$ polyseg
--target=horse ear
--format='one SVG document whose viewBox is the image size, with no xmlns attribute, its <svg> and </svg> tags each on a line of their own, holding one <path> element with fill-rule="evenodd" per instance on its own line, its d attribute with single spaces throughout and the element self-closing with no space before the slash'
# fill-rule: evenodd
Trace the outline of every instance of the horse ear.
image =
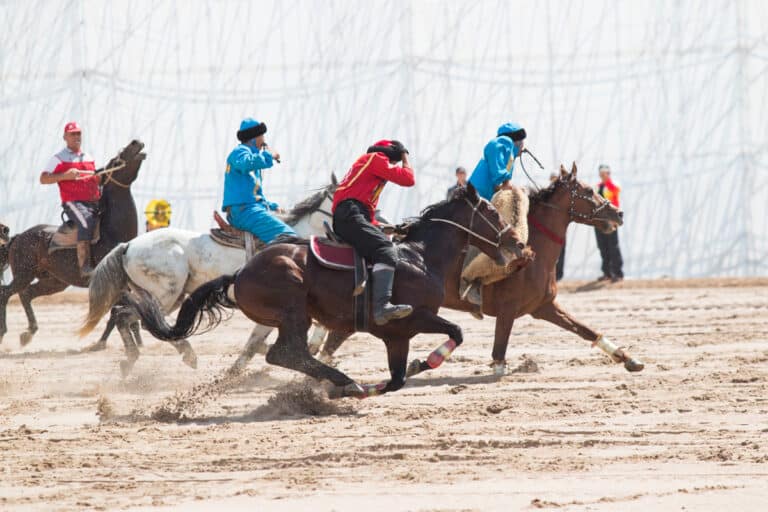
<svg viewBox="0 0 768 512">
<path fill-rule="evenodd" d="M 338 181 L 336 175 L 335 177 L 335 172 L 332 171 L 331 176 L 331 184 L 335 186 L 339 185 L 338 184 Z"/>
<path fill-rule="evenodd" d="M 572 167 L 571 174 L 572 179 L 576 179 L 577 171 L 577 167 L 575 161 L 572 163 Z"/>
<path fill-rule="evenodd" d="M 568 174 L 563 164 L 561 164 L 560 167 L 560 175 L 561 179 L 565 179 L 566 178 Z"/>
<path fill-rule="evenodd" d="M 466 189 L 470 200 L 473 201 L 477 199 L 477 192 L 474 186 L 473 186 L 471 182 L 467 182 L 467 184 Z"/>
</svg>

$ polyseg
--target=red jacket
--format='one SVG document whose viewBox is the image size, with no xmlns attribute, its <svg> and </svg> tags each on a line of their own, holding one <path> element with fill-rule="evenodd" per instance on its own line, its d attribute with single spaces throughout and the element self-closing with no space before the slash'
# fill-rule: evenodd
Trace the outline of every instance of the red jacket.
<svg viewBox="0 0 768 512">
<path fill-rule="evenodd" d="M 619 197 L 621 188 L 616 184 L 609 178 L 606 182 L 602 182 L 598 184 L 598 194 L 611 202 L 614 206 L 618 208 L 620 206 L 619 201 Z"/>
<path fill-rule="evenodd" d="M 379 196 L 385 184 L 389 181 L 405 187 L 411 187 L 415 184 L 413 169 L 390 164 L 388 157 L 380 152 L 362 154 L 355 162 L 344 178 L 334 194 L 332 209 L 333 213 L 339 203 L 348 199 L 354 199 L 360 201 L 369 209 L 370 221 L 375 225 L 374 213 L 378 203 Z"/>
</svg>

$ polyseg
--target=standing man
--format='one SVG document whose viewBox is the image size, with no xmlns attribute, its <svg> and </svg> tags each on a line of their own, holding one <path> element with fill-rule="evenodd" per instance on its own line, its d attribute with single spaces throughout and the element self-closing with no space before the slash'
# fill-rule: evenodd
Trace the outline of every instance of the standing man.
<svg viewBox="0 0 768 512">
<path fill-rule="evenodd" d="M 63 138 L 66 143 L 66 147 L 54 155 L 49 161 L 39 178 L 41 184 L 58 184 L 63 207 L 69 219 L 77 223 L 77 258 L 81 276 L 89 278 L 94 269 L 91 262 L 90 246 L 97 219 L 100 194 L 100 179 L 95 173 L 95 162 L 93 156 L 81 150 L 82 134 L 79 126 L 75 121 L 65 124 Z"/>
<path fill-rule="evenodd" d="M 614 230 L 612 233 L 606 234 L 595 228 L 596 239 L 602 260 L 602 270 L 603 274 L 597 281 L 602 281 L 609 280 L 614 283 L 622 281 L 624 277 L 622 268 L 623 261 L 619 246 L 618 234 L 618 230 Z M 621 189 L 611 178 L 611 171 L 609 166 L 605 164 L 601 164 L 598 169 L 601 181 L 597 186 L 598 194 L 606 199 L 617 208 L 620 206 L 619 196 Z"/>
<path fill-rule="evenodd" d="M 382 140 L 377 142 L 355 161 L 335 192 L 332 207 L 334 231 L 346 242 L 353 246 L 360 255 L 373 264 L 372 274 L 373 296 L 373 319 L 376 325 L 384 325 L 390 320 L 403 318 L 411 314 L 413 310 L 411 305 L 395 305 L 391 303 L 392 291 L 397 260 L 397 254 L 392 242 L 378 227 L 374 216 L 380 195 L 388 181 L 404 187 L 412 187 L 415 182 L 413 170 L 409 162 L 407 149 L 398 140 Z"/>
<path fill-rule="evenodd" d="M 460 166 L 455 169 L 456 183 L 452 186 L 447 189 L 446 199 L 450 199 L 453 195 L 453 194 L 457 189 L 466 187 L 467 177 L 467 173 L 465 167 Z"/>
<path fill-rule="evenodd" d="M 222 208 L 227 214 L 228 220 L 235 228 L 250 232 L 267 245 L 280 235 L 297 236 L 293 229 L 273 214 L 282 211 L 276 203 L 268 201 L 264 194 L 262 183 L 262 170 L 272 167 L 275 161 L 279 163 L 280 159 L 279 153 L 272 153 L 263 139 L 268 127 L 252 118 L 246 118 L 241 123 L 237 136 L 240 144 L 228 155 L 224 186 L 224 195 Z"/>
</svg>

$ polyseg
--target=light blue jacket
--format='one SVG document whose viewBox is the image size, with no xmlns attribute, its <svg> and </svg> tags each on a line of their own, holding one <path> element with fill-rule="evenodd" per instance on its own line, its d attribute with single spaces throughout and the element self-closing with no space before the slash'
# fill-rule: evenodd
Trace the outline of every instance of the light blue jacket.
<svg viewBox="0 0 768 512">
<path fill-rule="evenodd" d="M 240 144 L 228 155 L 225 178 L 222 210 L 232 205 L 262 203 L 271 210 L 276 210 L 278 205 L 267 200 L 263 192 L 261 170 L 273 167 L 273 158 L 269 150 L 259 150 L 250 145 Z"/>
<path fill-rule="evenodd" d="M 504 136 L 498 136 L 490 141 L 484 148 L 483 157 L 478 163 L 469 180 L 475 188 L 480 196 L 488 200 L 493 196 L 495 188 L 512 177 L 512 168 L 514 159 L 519 155 L 519 151 L 510 137 Z"/>
</svg>

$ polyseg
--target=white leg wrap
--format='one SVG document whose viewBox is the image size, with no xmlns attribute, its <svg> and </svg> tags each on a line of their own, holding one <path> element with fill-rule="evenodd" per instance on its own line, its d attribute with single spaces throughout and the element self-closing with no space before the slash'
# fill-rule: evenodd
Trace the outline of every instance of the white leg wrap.
<svg viewBox="0 0 768 512">
<path fill-rule="evenodd" d="M 601 334 L 598 338 L 594 343 L 594 344 L 610 356 L 613 357 L 616 351 L 619 347 L 617 346 Z"/>
</svg>

